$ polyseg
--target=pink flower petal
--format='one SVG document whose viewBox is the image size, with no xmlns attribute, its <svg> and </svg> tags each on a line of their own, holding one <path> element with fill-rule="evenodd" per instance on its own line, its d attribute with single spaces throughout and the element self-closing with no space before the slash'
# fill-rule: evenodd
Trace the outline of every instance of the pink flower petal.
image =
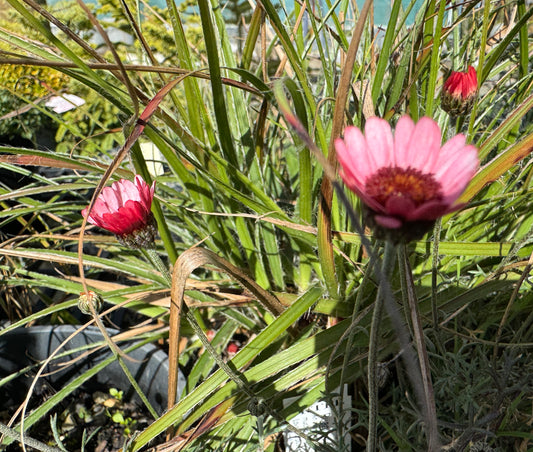
<svg viewBox="0 0 533 452">
<path fill-rule="evenodd" d="M 423 117 L 417 122 L 413 131 L 408 145 L 407 162 L 411 168 L 417 169 L 425 173 L 432 174 L 435 163 L 438 159 L 441 145 L 441 132 L 437 123 L 429 117 Z"/>
<path fill-rule="evenodd" d="M 395 165 L 404 168 L 406 168 L 411 165 L 408 159 L 409 149 L 409 144 L 415 125 L 411 118 L 405 114 L 399 120 L 396 126 L 394 137 L 394 143 Z"/>
<path fill-rule="evenodd" d="M 358 128 L 350 126 L 345 129 L 344 136 L 344 140 L 336 139 L 335 144 L 338 159 L 346 174 L 354 179 L 363 183 L 369 175 L 373 173 L 374 169 L 368 155 L 368 147 L 364 136 Z"/>
<path fill-rule="evenodd" d="M 117 235 L 121 235 L 129 233 L 129 223 L 123 219 L 118 212 L 113 213 L 105 213 L 102 217 L 99 222 L 99 226 Z"/>
<path fill-rule="evenodd" d="M 388 214 L 395 216 L 404 218 L 408 218 L 409 212 L 414 210 L 415 206 L 412 200 L 408 198 L 401 196 L 393 196 L 388 197 L 386 204 L 385 209 Z"/>
<path fill-rule="evenodd" d="M 386 213 L 386 211 L 385 206 L 382 205 L 374 199 L 372 197 L 368 196 L 364 190 L 363 190 L 359 192 L 355 192 L 359 197 L 363 203 L 376 212 L 379 212 Z"/>
<path fill-rule="evenodd" d="M 373 169 L 372 173 L 385 166 L 395 166 L 394 147 L 392 132 L 389 123 L 383 119 L 375 117 L 372 117 L 367 120 L 365 127 L 365 136 L 368 149 L 368 154 L 369 160 Z"/>
<path fill-rule="evenodd" d="M 440 151 L 439 156 L 435 164 L 435 169 L 434 173 L 435 179 L 439 181 L 443 174 L 447 171 L 450 166 L 454 166 L 457 164 L 456 160 L 461 158 L 463 154 L 463 151 L 466 145 L 466 138 L 462 134 L 458 134 L 443 145 Z"/>
<path fill-rule="evenodd" d="M 445 199 L 449 202 L 453 202 L 464 190 L 477 170 L 479 163 L 479 159 L 477 153 L 477 149 L 473 146 L 466 146 L 463 150 L 463 155 L 451 160 L 451 164 L 447 164 L 443 169 L 443 172 L 439 176 L 438 180 L 441 184 L 442 188 L 442 193 Z"/>
<path fill-rule="evenodd" d="M 360 193 L 360 192 L 364 191 L 364 184 L 357 179 L 349 173 L 347 173 L 342 167 L 339 171 L 339 174 L 346 186 L 352 191 L 356 193 Z"/>
<path fill-rule="evenodd" d="M 97 199 L 100 199 L 102 203 L 106 206 L 106 211 L 112 212 L 117 211 L 122 204 L 123 203 L 121 194 L 120 190 L 117 190 L 116 182 L 110 187 L 105 187 L 102 191 L 100 195 Z"/>
<path fill-rule="evenodd" d="M 122 236 L 128 234 L 145 227 L 151 219 L 151 206 L 155 188 L 155 182 L 150 186 L 144 182 L 140 176 L 136 176 L 134 182 L 123 179 L 114 183 L 109 187 L 105 187 L 95 201 L 93 208 L 87 220 L 92 223 L 113 233 Z M 87 216 L 88 208 L 82 210 L 82 216 Z"/>
<path fill-rule="evenodd" d="M 382 215 L 374 215 L 374 220 L 381 226 L 385 228 L 392 229 L 396 229 L 400 228 L 403 224 L 402 221 L 396 218 L 388 216 Z"/>
<path fill-rule="evenodd" d="M 110 211 L 110 210 L 115 211 L 118 209 L 118 205 L 116 209 L 110 209 L 108 204 L 105 200 L 103 192 L 99 197 L 97 197 L 94 203 L 91 215 L 97 215 L 101 216 L 104 213 L 106 213 Z"/>
<path fill-rule="evenodd" d="M 449 212 L 449 206 L 447 202 L 441 201 L 431 201 L 423 204 L 418 207 L 409 213 L 408 219 L 411 221 L 422 220 L 434 220 L 444 215 Z"/>
<path fill-rule="evenodd" d="M 122 180 L 117 183 L 115 188 L 122 200 L 122 204 L 129 200 L 141 201 L 142 197 L 140 189 L 137 185 L 132 182 L 128 180 Z"/>
</svg>

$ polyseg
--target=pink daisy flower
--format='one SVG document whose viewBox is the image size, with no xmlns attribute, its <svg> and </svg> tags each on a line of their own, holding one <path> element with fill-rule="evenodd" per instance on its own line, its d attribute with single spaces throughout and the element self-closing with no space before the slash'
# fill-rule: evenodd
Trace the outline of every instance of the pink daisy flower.
<svg viewBox="0 0 533 452">
<path fill-rule="evenodd" d="M 359 196 L 368 209 L 369 224 L 377 229 L 378 235 L 398 241 L 408 241 L 422 236 L 437 218 L 462 208 L 456 201 L 472 178 L 479 164 L 477 149 L 471 145 L 467 145 L 465 137 L 460 133 L 441 146 L 441 132 L 437 122 L 427 117 L 420 119 L 416 125 L 408 116 L 403 116 L 398 122 L 394 135 L 388 122 L 376 117 L 368 118 L 364 133 L 353 125 L 345 129 L 344 138 L 335 140 L 336 155 L 342 167 L 340 175 L 347 187 Z"/>
<path fill-rule="evenodd" d="M 154 218 L 151 209 L 155 188 L 155 182 L 150 186 L 137 174 L 133 182 L 123 179 L 114 183 L 109 187 L 105 187 L 97 198 L 87 220 L 91 223 L 107 230 L 116 235 L 122 243 L 133 247 L 146 246 L 145 241 L 151 238 L 152 243 L 155 236 Z M 83 217 L 87 216 L 88 207 L 82 211 Z M 141 243 L 135 244 L 138 239 L 142 239 Z"/>
</svg>

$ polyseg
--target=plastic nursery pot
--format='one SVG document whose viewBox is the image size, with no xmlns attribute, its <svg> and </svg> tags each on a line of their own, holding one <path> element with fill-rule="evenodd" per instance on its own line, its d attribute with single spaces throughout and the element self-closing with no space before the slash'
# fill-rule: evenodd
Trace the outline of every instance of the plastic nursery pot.
<svg viewBox="0 0 533 452">
<path fill-rule="evenodd" d="M 21 371 L 32 365 L 49 357 L 63 341 L 79 328 L 71 325 L 39 326 L 17 329 L 0 335 L 0 379 Z M 102 333 L 95 327 L 89 327 L 76 335 L 63 347 L 59 354 L 72 350 L 73 352 L 54 361 L 46 368 L 40 378 L 56 390 L 60 389 L 75 378 L 94 368 L 112 355 L 107 345 L 97 350 L 87 354 L 87 345 L 103 341 Z M 168 356 L 152 344 L 145 344 L 127 354 L 131 359 L 123 359 L 126 365 L 153 407 L 159 414 L 163 413 L 167 405 Z M 95 388 L 102 387 L 115 388 L 123 391 L 126 399 L 141 402 L 118 362 L 114 360 L 85 383 L 83 387 Z M 19 376 L 0 388 L 0 397 L 24 398 L 40 366 L 36 366 L 23 372 Z M 181 372 L 178 376 L 178 395 L 184 387 L 185 380 Z M 121 350 L 129 348 L 134 342 L 120 343 Z M 45 389 L 39 383 L 36 387 L 37 394 Z M 108 330 L 110 335 L 117 334 L 117 330 Z M 61 364 L 69 363 L 66 367 Z"/>
</svg>

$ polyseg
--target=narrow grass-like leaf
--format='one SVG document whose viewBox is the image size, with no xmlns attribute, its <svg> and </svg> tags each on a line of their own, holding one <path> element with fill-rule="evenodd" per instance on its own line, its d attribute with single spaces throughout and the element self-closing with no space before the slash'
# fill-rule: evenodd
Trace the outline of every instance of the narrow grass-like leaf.
<svg viewBox="0 0 533 452">
<path fill-rule="evenodd" d="M 85 265 L 114 272 L 117 271 L 132 275 L 160 283 L 164 287 L 166 282 L 164 278 L 149 268 L 143 268 L 113 259 L 107 259 L 95 256 L 84 255 L 84 261 Z M 76 265 L 78 261 L 77 253 L 70 252 L 59 250 L 47 250 L 26 248 L 18 250 L 12 249 L 0 248 L 0 255 L 11 256 L 26 259 L 30 259 L 46 261 L 56 263 Z"/>
<path fill-rule="evenodd" d="M 481 145 L 479 151 L 480 160 L 482 160 L 488 156 L 490 152 L 500 144 L 505 141 L 508 134 L 517 126 L 522 122 L 525 116 L 533 107 L 533 94 L 526 99 L 506 117 L 504 121 L 487 137 Z"/>
<path fill-rule="evenodd" d="M 321 289 L 313 288 L 305 293 L 257 336 L 244 347 L 232 360 L 233 365 L 238 369 L 250 362 L 274 340 L 286 331 L 289 326 L 317 301 L 322 294 Z M 131 452 L 138 450 L 148 442 L 180 420 L 192 408 L 203 401 L 206 397 L 218 388 L 228 377 L 220 369 L 191 393 L 179 401 L 174 408 L 162 416 L 139 435 L 132 444 Z"/>
<path fill-rule="evenodd" d="M 520 141 L 515 144 L 496 157 L 479 171 L 474 177 L 464 192 L 460 197 L 458 202 L 466 202 L 470 200 L 485 186 L 495 181 L 507 171 L 527 156 L 533 152 L 533 133 L 525 137 Z"/>
</svg>

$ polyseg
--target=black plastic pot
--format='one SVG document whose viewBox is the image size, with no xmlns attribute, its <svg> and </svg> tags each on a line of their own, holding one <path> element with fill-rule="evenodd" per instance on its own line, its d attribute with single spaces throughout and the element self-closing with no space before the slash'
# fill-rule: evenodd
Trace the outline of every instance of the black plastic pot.
<svg viewBox="0 0 533 452">
<path fill-rule="evenodd" d="M 50 356 L 63 341 L 75 331 L 78 327 L 67 325 L 60 326 L 39 326 L 14 330 L 0 336 L 0 379 L 23 369 Z M 156 411 L 161 414 L 167 407 L 168 356 L 152 344 L 146 344 L 127 354 L 134 360 L 123 360 Z M 76 351 L 53 362 L 44 372 L 45 384 L 36 385 L 36 393 L 46 391 L 46 384 L 53 390 L 58 390 L 70 381 L 111 356 L 110 349 L 106 346 L 77 360 L 85 351 Z M 139 399 L 116 359 L 83 385 L 90 388 L 113 387 L 124 391 L 126 398 Z M 15 398 L 26 393 L 39 367 L 36 367 L 0 388 L 0 406 L 4 397 Z M 97 327 L 89 327 L 70 340 L 61 351 L 74 350 L 104 339 Z M 178 394 L 184 386 L 185 380 L 181 372 L 178 377 Z M 57 363 L 76 362 L 64 368 Z M 133 344 L 121 344 L 121 348 L 125 349 Z M 111 336 L 118 331 L 109 330 Z"/>
</svg>

